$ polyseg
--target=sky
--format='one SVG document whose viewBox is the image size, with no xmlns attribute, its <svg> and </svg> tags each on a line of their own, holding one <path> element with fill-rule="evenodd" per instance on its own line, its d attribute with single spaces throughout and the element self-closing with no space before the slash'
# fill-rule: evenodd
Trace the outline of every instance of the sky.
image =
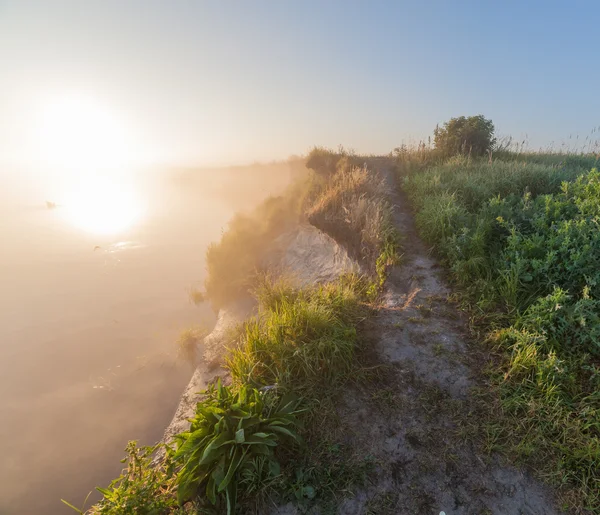
<svg viewBox="0 0 600 515">
<path fill-rule="evenodd" d="M 584 139 L 600 123 L 599 2 L 507 1 L 291 1 L 116 1 L 0 0 L 0 163 L 44 163 L 58 147 L 78 147 L 77 159 L 89 154 L 99 156 L 125 151 L 134 162 L 208 165 L 268 161 L 306 152 L 314 145 L 349 147 L 359 152 L 386 153 L 402 143 L 415 142 L 432 134 L 435 125 L 455 116 L 482 114 L 494 121 L 498 134 L 528 139 L 531 148 L 555 144 L 577 134 Z M 75 99 L 86 99 L 82 109 Z"/>
</svg>

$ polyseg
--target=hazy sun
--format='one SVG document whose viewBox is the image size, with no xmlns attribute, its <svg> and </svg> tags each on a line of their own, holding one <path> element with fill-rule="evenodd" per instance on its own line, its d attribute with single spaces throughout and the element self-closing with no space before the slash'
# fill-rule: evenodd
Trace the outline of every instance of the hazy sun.
<svg viewBox="0 0 600 515">
<path fill-rule="evenodd" d="M 140 214 L 140 203 L 131 185 L 132 147 L 130 135 L 119 116 L 108 107 L 92 97 L 76 94 L 68 94 L 48 100 L 41 110 L 40 123 L 40 156 L 52 175 L 61 184 L 64 212 L 71 223 L 87 231 L 106 234 L 119 232 L 129 227 Z"/>
<path fill-rule="evenodd" d="M 98 234 L 116 234 L 132 226 L 142 213 L 140 201 L 135 191 L 131 186 L 119 181 L 114 181 L 109 178 L 97 177 L 89 177 L 65 193 L 64 211 L 70 223 L 86 231 Z"/>
</svg>

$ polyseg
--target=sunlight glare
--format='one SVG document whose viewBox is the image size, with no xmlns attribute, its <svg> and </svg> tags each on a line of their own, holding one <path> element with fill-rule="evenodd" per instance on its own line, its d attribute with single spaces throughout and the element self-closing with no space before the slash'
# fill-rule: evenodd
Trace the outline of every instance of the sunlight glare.
<svg viewBox="0 0 600 515">
<path fill-rule="evenodd" d="M 121 183 L 98 177 L 88 179 L 84 182 L 80 183 L 78 187 L 67 194 L 64 207 L 68 222 L 90 233 L 108 235 L 116 234 L 130 228 L 140 217 L 142 213 L 142 207 L 135 193 L 134 189 Z"/>
<path fill-rule="evenodd" d="M 38 122 L 39 152 L 61 204 L 67 222 L 88 232 L 96 234 L 115 234 L 131 227 L 141 214 L 141 205 L 131 181 L 133 177 L 133 152 L 134 146 L 123 122 L 110 107 L 94 97 L 78 93 L 64 93 L 56 96 L 46 98 L 38 111 Z"/>
</svg>

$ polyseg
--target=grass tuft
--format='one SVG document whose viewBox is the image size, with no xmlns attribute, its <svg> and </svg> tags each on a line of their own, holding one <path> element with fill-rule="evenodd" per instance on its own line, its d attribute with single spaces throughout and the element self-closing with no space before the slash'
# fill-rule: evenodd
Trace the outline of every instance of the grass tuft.
<svg viewBox="0 0 600 515">
<path fill-rule="evenodd" d="M 367 285 L 365 280 L 355 276 L 346 276 L 336 282 L 303 289 L 297 289 L 284 282 L 263 282 L 257 295 L 259 303 L 259 315 L 245 323 L 238 346 L 231 350 L 226 363 L 235 383 L 250 384 L 260 387 L 273 385 L 305 394 L 310 391 L 314 393 L 320 388 L 342 380 L 352 366 L 357 339 L 356 326 L 366 313 L 365 301 Z"/>
</svg>

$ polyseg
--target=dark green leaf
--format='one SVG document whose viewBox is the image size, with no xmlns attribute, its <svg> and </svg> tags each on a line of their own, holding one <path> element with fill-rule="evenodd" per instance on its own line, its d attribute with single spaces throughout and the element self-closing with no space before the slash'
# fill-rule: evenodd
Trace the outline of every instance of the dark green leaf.
<svg viewBox="0 0 600 515">
<path fill-rule="evenodd" d="M 240 448 L 236 448 L 236 452 L 231 460 L 227 474 L 221 481 L 218 486 L 218 491 L 220 492 L 224 490 L 229 484 L 246 454 L 246 451 L 241 451 Z"/>
</svg>

